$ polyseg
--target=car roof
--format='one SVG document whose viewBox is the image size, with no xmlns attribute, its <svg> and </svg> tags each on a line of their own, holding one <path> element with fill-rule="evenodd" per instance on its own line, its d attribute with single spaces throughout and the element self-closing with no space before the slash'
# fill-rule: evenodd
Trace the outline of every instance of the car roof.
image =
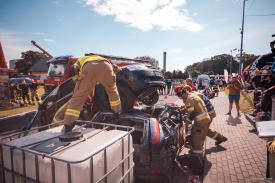
<svg viewBox="0 0 275 183">
<path fill-rule="evenodd" d="M 24 79 L 28 85 L 29 84 L 33 83 L 32 79 L 28 77 L 21 77 L 19 78 L 11 78 L 10 81 L 11 83 L 15 83 L 16 82 L 20 84 L 23 82 Z"/>
<path fill-rule="evenodd" d="M 205 79 L 209 79 L 211 78 L 207 75 L 200 75 L 199 74 L 198 79 L 201 78 Z"/>
</svg>

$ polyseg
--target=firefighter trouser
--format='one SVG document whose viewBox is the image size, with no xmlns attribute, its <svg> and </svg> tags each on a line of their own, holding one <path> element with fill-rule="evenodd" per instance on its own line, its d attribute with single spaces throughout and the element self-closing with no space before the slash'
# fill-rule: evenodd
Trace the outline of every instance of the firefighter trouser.
<svg viewBox="0 0 275 183">
<path fill-rule="evenodd" d="M 268 168 L 269 172 L 268 171 L 269 178 L 271 178 L 275 179 L 275 154 L 273 153 L 268 152 L 269 154 L 268 153 L 268 158 L 267 162 L 268 160 L 269 170 Z"/>
<path fill-rule="evenodd" d="M 83 66 L 83 70 L 79 76 L 76 83 L 73 95 L 69 102 L 65 113 L 64 122 L 65 125 L 70 125 L 74 121 L 78 119 L 83 106 L 86 100 L 88 95 L 94 90 L 96 84 L 99 83 L 103 85 L 108 95 L 110 105 L 113 111 L 117 113 L 121 111 L 121 105 L 119 95 L 117 90 L 116 81 L 116 77 L 112 67 L 111 63 L 104 61 L 100 61 L 96 62 L 88 62 Z"/>
<path fill-rule="evenodd" d="M 224 136 L 219 133 L 209 128 L 207 133 L 207 137 L 211 138 L 217 140 L 215 139 L 221 138 Z"/>
<path fill-rule="evenodd" d="M 207 137 L 211 138 L 215 140 L 222 138 L 223 138 L 223 135 L 219 133 L 214 130 L 213 130 L 209 127 L 207 134 Z M 212 122 L 212 117 L 211 120 L 210 125 Z"/>
<path fill-rule="evenodd" d="M 61 106 L 57 111 L 55 114 L 54 118 L 53 119 L 52 123 L 56 123 L 61 121 L 64 120 L 65 113 L 68 105 L 68 102 L 67 102 Z"/>
<path fill-rule="evenodd" d="M 198 155 L 203 156 L 203 149 L 205 140 L 208 133 L 209 128 L 210 124 L 210 122 L 205 120 L 197 122 L 197 121 L 194 122 L 194 126 L 192 128 L 192 147 L 191 152 Z"/>
</svg>

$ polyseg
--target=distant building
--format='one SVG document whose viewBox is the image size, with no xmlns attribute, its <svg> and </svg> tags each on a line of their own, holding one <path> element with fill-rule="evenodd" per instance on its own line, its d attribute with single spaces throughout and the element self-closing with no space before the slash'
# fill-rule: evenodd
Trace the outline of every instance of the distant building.
<svg viewBox="0 0 275 183">
<path fill-rule="evenodd" d="M 18 60 L 19 61 L 24 59 L 12 59 L 14 60 L 10 60 L 9 63 L 9 68 L 11 69 L 15 69 L 15 64 Z"/>
<path fill-rule="evenodd" d="M 47 77 L 48 70 L 48 66 L 47 61 L 50 59 L 46 58 L 44 58 L 39 60 L 29 69 L 29 73 L 40 78 L 40 83 L 44 83 L 44 81 Z"/>
</svg>

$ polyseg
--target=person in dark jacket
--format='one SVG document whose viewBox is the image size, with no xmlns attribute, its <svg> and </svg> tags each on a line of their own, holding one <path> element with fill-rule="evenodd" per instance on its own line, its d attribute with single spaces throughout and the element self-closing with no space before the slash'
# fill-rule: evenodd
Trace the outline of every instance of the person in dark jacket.
<svg viewBox="0 0 275 183">
<path fill-rule="evenodd" d="M 10 88 L 10 98 L 11 102 L 14 102 L 15 104 L 16 98 L 16 92 L 17 88 L 15 87 L 17 87 L 15 83 L 10 83 L 9 90 Z"/>
<path fill-rule="evenodd" d="M 272 41 L 270 44 L 271 51 L 274 56 L 275 56 L 275 41 Z"/>
<path fill-rule="evenodd" d="M 38 103 L 39 101 L 39 97 L 37 92 L 38 86 L 38 84 L 33 81 L 32 80 L 32 84 L 30 84 L 31 98 L 31 99 L 34 104 L 34 100 L 35 98 Z"/>
<path fill-rule="evenodd" d="M 28 102 L 29 105 L 30 103 L 29 90 L 29 86 L 27 84 L 25 80 L 23 80 L 21 85 L 20 86 L 22 96 L 24 104 L 26 104 L 26 98 Z"/>
</svg>

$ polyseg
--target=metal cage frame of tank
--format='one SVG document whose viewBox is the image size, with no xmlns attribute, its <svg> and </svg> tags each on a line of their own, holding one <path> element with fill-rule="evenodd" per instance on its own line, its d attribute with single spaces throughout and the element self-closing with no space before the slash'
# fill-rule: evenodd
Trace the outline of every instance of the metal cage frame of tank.
<svg viewBox="0 0 275 183">
<path fill-rule="evenodd" d="M 61 123 L 56 123 L 39 127 L 37 127 L 27 131 L 18 132 L 2 138 L 0 138 L 0 174 L 0 182 L 6 183 L 5 176 L 6 171 L 12 174 L 12 182 L 15 182 L 15 175 L 23 179 L 24 182 L 28 181 L 35 182 L 40 182 L 39 177 L 39 168 L 38 157 L 47 158 L 51 159 L 51 165 L 52 183 L 55 183 L 55 165 L 54 161 L 58 161 L 63 162 L 67 164 L 68 179 L 68 183 L 72 183 L 71 174 L 71 164 L 76 164 L 81 163 L 90 159 L 90 183 L 97 183 L 103 180 L 107 181 L 107 176 L 113 172 L 117 167 L 112 168 L 111 170 L 107 172 L 106 149 L 121 139 L 122 143 L 121 147 L 122 149 L 122 157 L 118 165 L 118 166 L 122 165 L 122 176 L 118 182 L 124 182 L 125 177 L 128 175 L 128 182 L 130 183 L 130 173 L 134 166 L 134 162 L 130 167 L 130 156 L 133 155 L 134 150 L 130 152 L 130 134 L 134 131 L 133 127 L 124 126 L 112 124 L 103 123 L 86 121 L 82 121 L 78 120 L 77 123 L 82 127 L 101 129 L 99 132 L 79 141 L 73 145 L 69 145 L 51 154 L 52 155 L 56 153 L 60 152 L 68 148 L 76 145 L 106 130 L 114 129 L 126 131 L 127 133 L 121 137 L 119 139 L 100 149 L 88 157 L 82 160 L 76 161 L 68 161 L 53 157 L 49 155 L 41 153 L 31 151 L 22 147 L 17 147 L 5 144 L 5 142 L 9 142 L 16 139 L 26 136 L 30 133 L 32 134 L 37 133 L 42 129 L 48 129 L 56 127 L 62 125 Z M 93 157 L 103 150 L 104 152 L 104 174 L 98 181 L 94 182 L 93 177 Z M 26 176 L 26 168 L 25 153 L 34 153 L 35 159 L 36 180 Z M 13 158 L 13 150 L 22 150 L 23 175 L 19 173 L 14 171 Z M 11 170 L 5 167 L 4 168 L 3 150 L 3 146 L 7 146 L 10 148 L 11 160 Z M 124 151 L 124 137 L 128 136 L 128 154 L 129 155 L 125 156 Z M 124 172 L 124 161 L 128 159 L 128 168 L 126 172 Z M 57 137 L 54 137 L 32 144 L 25 145 L 27 146 L 34 145 Z"/>
</svg>

